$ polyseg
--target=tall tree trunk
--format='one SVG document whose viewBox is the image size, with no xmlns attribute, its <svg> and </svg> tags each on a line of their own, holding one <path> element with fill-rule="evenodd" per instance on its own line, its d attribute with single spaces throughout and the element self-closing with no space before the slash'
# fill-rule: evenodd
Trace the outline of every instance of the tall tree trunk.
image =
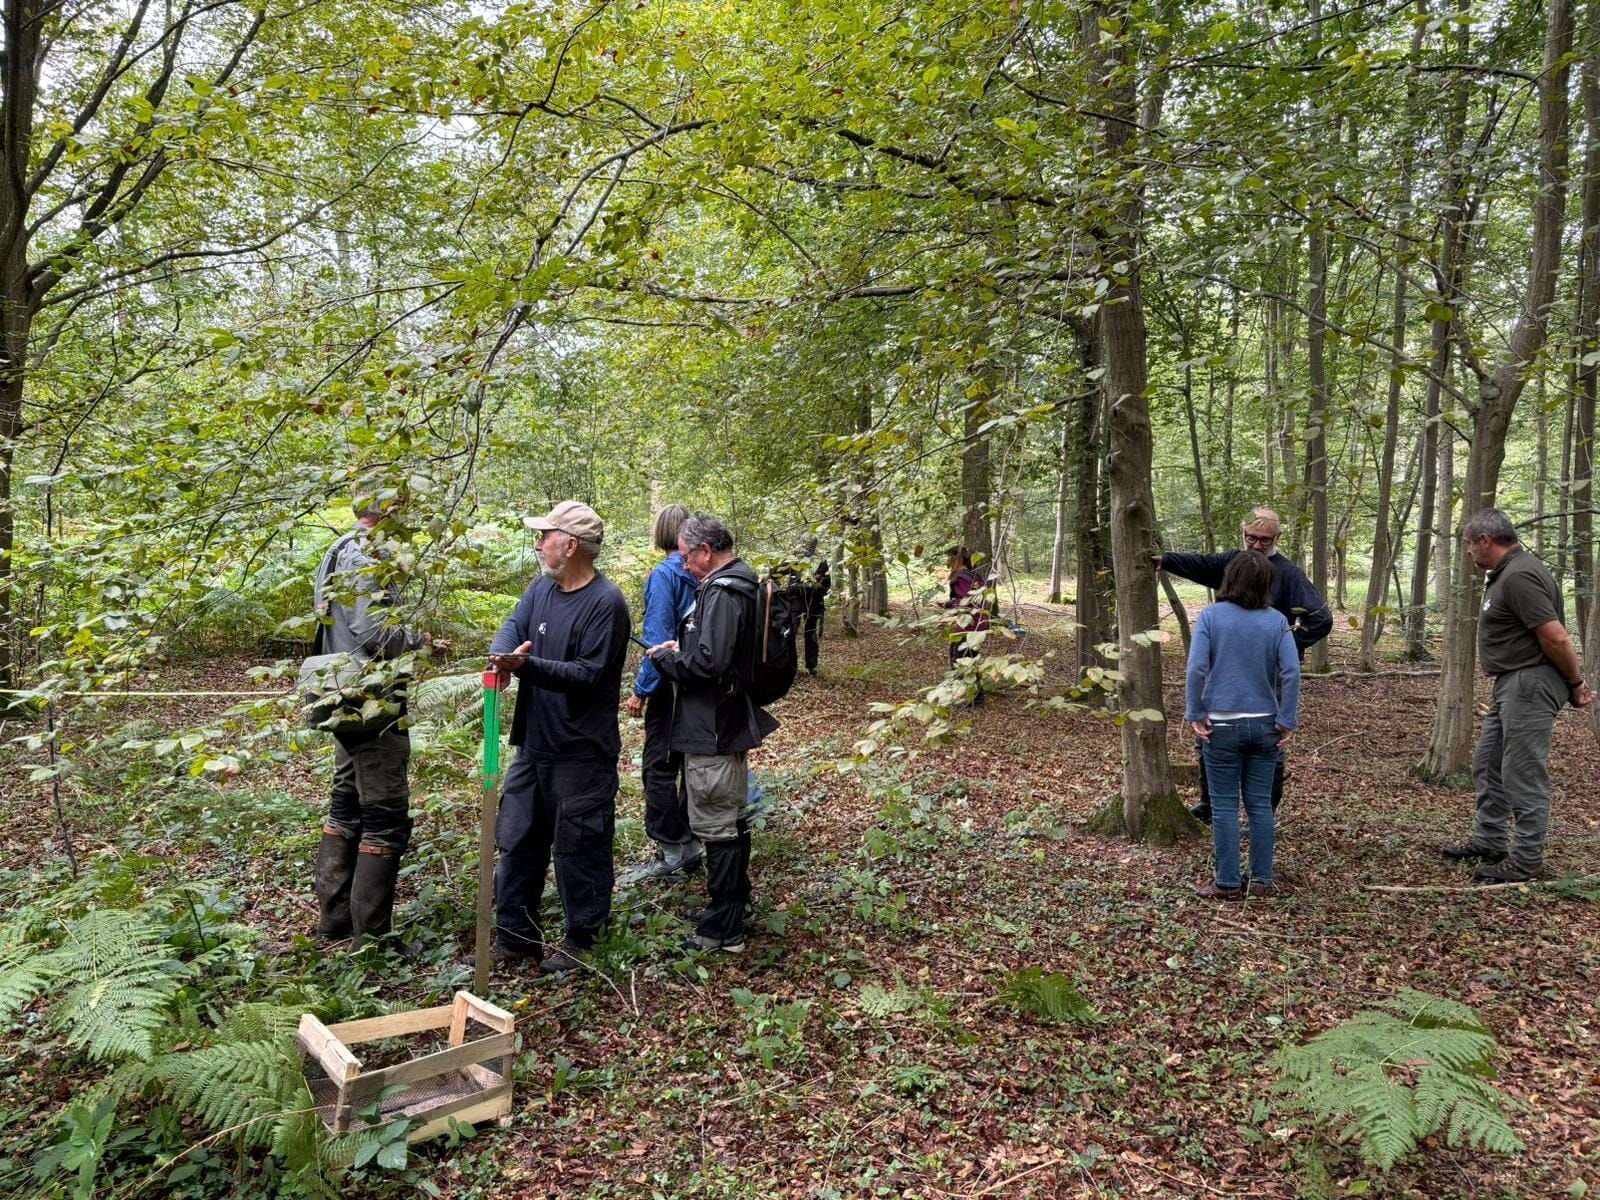
<svg viewBox="0 0 1600 1200">
<path fill-rule="evenodd" d="M 990 517 L 992 504 L 991 486 L 990 434 L 978 432 L 989 417 L 989 391 L 986 385 L 982 394 L 969 402 L 964 413 L 964 440 L 961 461 L 962 541 L 983 571 L 990 571 L 993 552 Z"/>
<path fill-rule="evenodd" d="M 1308 262 L 1308 371 L 1311 390 L 1306 442 L 1306 471 L 1311 513 L 1312 554 L 1312 581 L 1320 596 L 1328 596 L 1329 568 L 1328 485 L 1326 423 L 1329 417 L 1331 394 L 1325 355 L 1327 315 L 1329 231 L 1323 213 L 1314 214 L 1309 233 Z M 1307 666 L 1312 671 L 1327 671 L 1329 642 L 1325 638 L 1312 648 Z M 1336 119 L 1334 138 L 1338 137 Z"/>
<path fill-rule="evenodd" d="M 1048 603 L 1062 604 L 1063 588 L 1069 532 L 1069 515 L 1071 496 L 1071 483 L 1072 421 L 1070 413 L 1063 413 L 1061 420 L 1062 426 L 1057 465 L 1056 521 L 1052 549 Z"/>
<path fill-rule="evenodd" d="M 1540 106 L 1538 190 L 1533 203 L 1533 244 L 1527 291 L 1504 358 L 1490 370 L 1474 369 L 1479 377 L 1478 405 L 1473 420 L 1474 435 L 1466 474 L 1463 509 L 1469 514 L 1494 504 L 1511 418 L 1531 368 L 1547 337 L 1548 312 L 1555 297 L 1568 178 L 1569 57 L 1573 39 L 1572 0 L 1551 0 L 1547 16 L 1543 67 L 1538 80 Z M 1462 549 L 1446 643 L 1438 706 L 1428 748 L 1418 769 L 1426 778 L 1441 779 L 1458 775 L 1469 763 L 1472 731 L 1478 581 Z M 1469 351 L 1463 338 L 1459 343 L 1464 355 Z"/>
<path fill-rule="evenodd" d="M 1139 110 L 1131 67 L 1130 11 L 1114 7 L 1123 33 L 1106 53 L 1102 132 L 1105 162 L 1121 167 L 1126 196 L 1113 216 L 1110 229 L 1099 236 L 1099 269 L 1109 286 L 1100 315 L 1112 451 L 1108 468 L 1112 498 L 1112 554 L 1116 591 L 1121 707 L 1131 716 L 1121 727 L 1123 770 L 1121 816 L 1126 833 L 1134 839 L 1168 842 L 1193 824 L 1176 797 L 1168 760 L 1160 643 L 1149 636 L 1160 624 L 1156 574 L 1151 557 L 1157 546 L 1152 479 L 1153 441 L 1147 394 L 1147 335 L 1140 285 L 1142 198 L 1132 175 Z M 1085 21 L 1095 20 L 1093 44 L 1100 42 L 1099 14 L 1090 9 Z M 1146 127 L 1154 123 L 1146 109 Z"/>
<path fill-rule="evenodd" d="M 1192 394 L 1192 363 L 1186 362 L 1184 368 L 1183 395 L 1196 488 L 1205 545 L 1208 553 L 1215 553 L 1217 540 L 1207 490 L 1205 469 L 1199 441 L 1196 417 Z M 1186 347 L 1185 358 L 1190 358 Z"/>
<path fill-rule="evenodd" d="M 1382 624 L 1380 611 L 1386 596 L 1391 566 L 1397 556 L 1397 546 L 1390 529 L 1394 469 L 1399 433 L 1406 331 L 1406 283 L 1407 239 L 1403 228 L 1395 238 L 1396 267 L 1391 314 L 1391 343 L 1393 347 L 1389 376 L 1383 444 L 1378 469 L 1378 501 L 1374 524 L 1372 561 L 1362 618 L 1359 669 L 1368 672 L 1377 670 L 1376 643 Z M 1413 205 L 1414 152 L 1408 140 L 1402 154 L 1398 198 L 1402 212 L 1409 212 Z M 1417 0 L 1417 21 L 1411 43 L 1411 56 L 1414 61 L 1422 49 L 1427 13 L 1427 0 Z M 1417 117 L 1418 95 L 1415 77 L 1407 87 L 1407 117 Z"/>
<path fill-rule="evenodd" d="M 23 403 L 31 329 L 37 300 L 31 295 L 28 260 L 30 195 L 26 185 L 30 172 L 45 5 L 27 0 L 6 0 L 3 6 L 4 48 L 0 55 L 0 247 L 0 688 L 14 688 L 16 657 L 21 641 L 15 622 L 15 453 L 22 430 Z"/>
<path fill-rule="evenodd" d="M 1548 498 L 1550 455 L 1550 425 L 1546 394 L 1547 390 L 1546 376 L 1542 371 L 1536 381 L 1536 463 L 1534 505 L 1534 553 L 1541 558 L 1545 556 L 1547 536 L 1544 519 L 1548 512 Z"/>
<path fill-rule="evenodd" d="M 1585 137 L 1582 189 L 1582 232 L 1579 258 L 1578 315 L 1579 368 L 1573 446 L 1572 504 L 1573 556 L 1576 590 L 1575 627 L 1587 652 L 1592 634 L 1587 623 L 1593 584 L 1593 472 L 1597 379 L 1600 375 L 1600 73 L 1600 48 L 1594 40 L 1600 36 L 1600 2 L 1589 0 L 1585 15 L 1586 52 L 1580 81 Z"/>
<path fill-rule="evenodd" d="M 1557 524 L 1556 560 L 1551 566 L 1558 592 L 1564 594 L 1570 549 L 1571 470 L 1574 416 L 1576 405 L 1576 366 L 1578 354 L 1575 347 L 1568 360 L 1557 488 L 1560 515 Z"/>
<path fill-rule="evenodd" d="M 1105 482 L 1103 449 L 1106 423 L 1102 418 L 1104 378 L 1098 386 L 1087 389 L 1078 399 L 1073 443 L 1076 502 L 1076 577 L 1075 610 L 1077 669 L 1080 676 L 1091 667 L 1105 666 L 1109 661 L 1094 648 L 1112 642 L 1112 607 L 1109 592 L 1111 574 L 1107 536 L 1108 522 L 1102 519 L 1101 495 Z M 1098 315 L 1079 340 L 1079 354 L 1089 378 L 1100 377 L 1100 332 Z"/>
</svg>

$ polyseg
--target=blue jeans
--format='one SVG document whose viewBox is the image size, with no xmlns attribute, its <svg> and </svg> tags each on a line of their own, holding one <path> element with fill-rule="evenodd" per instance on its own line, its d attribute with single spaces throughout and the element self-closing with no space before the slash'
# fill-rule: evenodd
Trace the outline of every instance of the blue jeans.
<svg viewBox="0 0 1600 1200">
<path fill-rule="evenodd" d="M 1272 804 L 1273 782 L 1279 758 L 1278 735 L 1273 717 L 1216 721 L 1202 752 L 1213 816 L 1212 827 L 1215 862 L 1215 883 L 1222 888 L 1240 887 L 1240 797 L 1249 822 L 1250 844 L 1250 873 L 1253 881 L 1271 882 L 1275 834 Z"/>
</svg>

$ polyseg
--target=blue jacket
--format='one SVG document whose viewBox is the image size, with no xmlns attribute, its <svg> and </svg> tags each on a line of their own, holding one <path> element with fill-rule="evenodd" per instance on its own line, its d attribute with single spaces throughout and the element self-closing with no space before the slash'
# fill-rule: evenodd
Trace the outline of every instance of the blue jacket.
<svg viewBox="0 0 1600 1200">
<path fill-rule="evenodd" d="M 1269 559 L 1274 575 L 1271 607 L 1284 615 L 1289 623 L 1299 655 L 1328 636 L 1333 626 L 1332 615 L 1323 598 L 1303 571 L 1282 554 L 1274 553 Z M 1164 553 L 1160 569 L 1215 590 L 1220 587 L 1227 565 L 1242 551 L 1236 549 L 1216 554 Z"/>
<path fill-rule="evenodd" d="M 699 584 L 684 568 L 681 553 L 674 551 L 652 570 L 646 580 L 644 592 L 643 641 L 649 646 L 676 639 L 680 621 L 694 603 Z M 640 665 L 633 687 L 634 694 L 644 698 L 656 691 L 661 681 L 661 676 L 654 661 L 646 657 Z"/>
<path fill-rule="evenodd" d="M 1274 608 L 1251 610 L 1223 600 L 1204 609 L 1195 623 L 1187 666 L 1185 720 L 1198 721 L 1215 712 L 1271 713 L 1279 727 L 1291 730 L 1296 727 L 1300 681 L 1299 657 L 1287 619 Z"/>
</svg>

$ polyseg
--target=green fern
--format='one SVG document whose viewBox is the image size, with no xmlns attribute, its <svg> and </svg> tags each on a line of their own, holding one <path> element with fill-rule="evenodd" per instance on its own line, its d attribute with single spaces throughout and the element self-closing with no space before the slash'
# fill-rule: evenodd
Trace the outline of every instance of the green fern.
<svg viewBox="0 0 1600 1200">
<path fill-rule="evenodd" d="M 1408 989 L 1299 1046 L 1285 1048 L 1277 1057 L 1278 1088 L 1289 1105 L 1335 1125 L 1340 1138 L 1357 1140 L 1364 1160 L 1384 1171 L 1415 1150 L 1422 1139 L 1443 1131 L 1447 1144 L 1510 1154 L 1523 1148 L 1503 1113 L 1509 1099 L 1491 1084 L 1496 1043 L 1474 1010 L 1461 1003 Z"/>
<path fill-rule="evenodd" d="M 1059 973 L 1046 973 L 1036 965 L 1009 972 L 1002 982 L 999 996 L 1003 1003 L 1015 1011 L 1056 1023 L 1093 1021 L 1097 1014 L 1092 1006 L 1067 977 Z"/>
<path fill-rule="evenodd" d="M 475 719 L 481 711 L 482 697 L 482 677 L 480 673 L 467 673 L 436 676 L 413 685 L 410 690 L 408 701 L 410 709 L 421 719 L 468 720 Z"/>
<path fill-rule="evenodd" d="M 52 985 L 58 986 L 48 1015 L 52 1024 L 62 1030 L 68 1043 L 98 1060 L 149 1059 L 155 1051 L 156 1033 L 170 1018 L 170 1003 L 190 968 L 173 958 L 154 922 L 138 911 L 95 910 L 67 924 L 60 944 L 51 950 L 11 937 L 0 942 L 9 948 L 0 951 L 0 1022 L 10 1022 L 21 1008 Z"/>
<path fill-rule="evenodd" d="M 893 989 L 887 989 L 876 983 L 865 984 L 862 988 L 859 1003 L 864 1014 L 877 1019 L 908 1012 L 920 1005 L 922 997 L 915 991 L 906 988 L 901 980 L 897 978 Z"/>
</svg>

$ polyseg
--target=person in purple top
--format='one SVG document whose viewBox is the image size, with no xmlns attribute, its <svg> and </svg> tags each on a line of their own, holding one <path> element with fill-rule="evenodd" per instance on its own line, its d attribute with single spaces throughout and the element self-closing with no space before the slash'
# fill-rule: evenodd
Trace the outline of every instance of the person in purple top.
<svg viewBox="0 0 1600 1200">
<path fill-rule="evenodd" d="M 1248 814 L 1250 845 L 1249 895 L 1270 897 L 1283 889 L 1273 881 L 1275 819 L 1272 804 L 1273 781 L 1280 750 L 1296 728 L 1300 680 L 1299 656 L 1287 617 L 1270 606 L 1274 569 L 1264 554 L 1249 549 L 1235 556 L 1226 568 L 1216 602 L 1201 612 L 1194 627 L 1187 667 L 1185 719 L 1200 740 L 1213 816 L 1214 878 L 1196 888 L 1201 897 L 1234 900 L 1245 896 L 1240 863 L 1240 806 Z"/>
</svg>

